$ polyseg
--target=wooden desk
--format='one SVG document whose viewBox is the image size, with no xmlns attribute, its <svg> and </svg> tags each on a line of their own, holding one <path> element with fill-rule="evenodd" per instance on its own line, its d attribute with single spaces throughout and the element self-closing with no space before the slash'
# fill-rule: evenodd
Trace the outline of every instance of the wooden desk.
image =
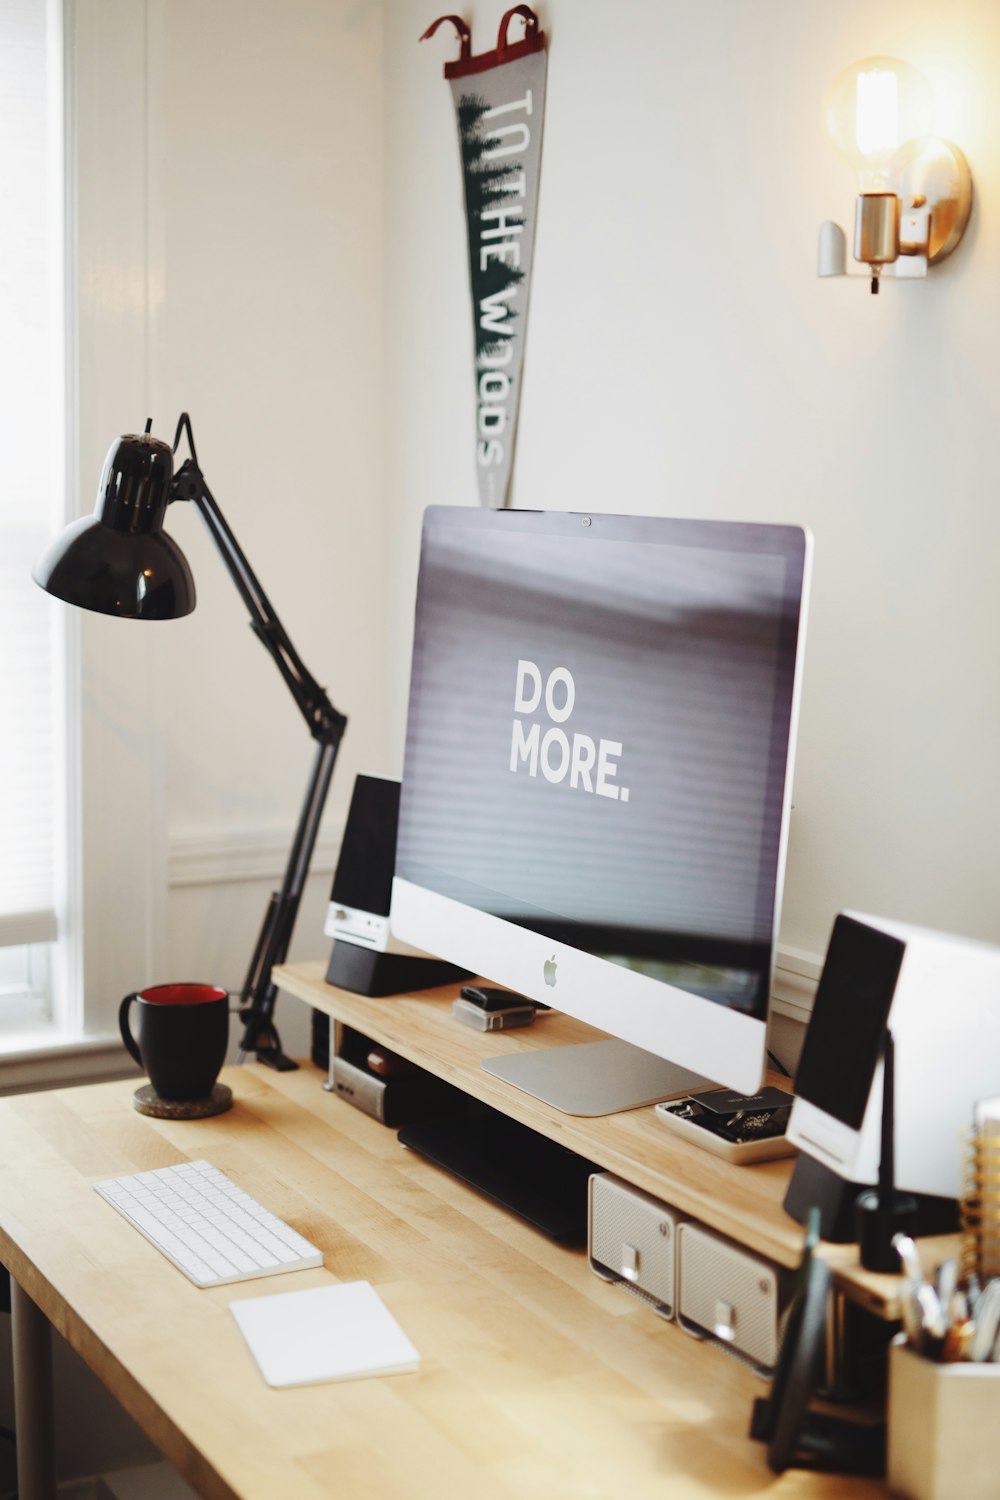
<svg viewBox="0 0 1000 1500">
<path fill-rule="evenodd" d="M 752 1398 L 767 1386 L 736 1363 L 663 1323 L 644 1306 L 590 1273 L 583 1253 L 564 1250 L 397 1144 L 394 1133 L 324 1092 L 315 1067 L 279 1076 L 254 1064 L 224 1073 L 237 1101 L 228 1115 L 199 1122 L 154 1121 L 132 1111 L 130 1081 L 0 1099 L 0 1256 L 21 1286 L 200 1494 L 230 1500 L 444 1500 L 473 1494 L 477 1500 L 704 1500 L 708 1497 L 859 1500 L 885 1494 L 879 1483 L 791 1471 L 774 1477 L 747 1432 Z M 91 1190 L 98 1179 L 205 1156 L 325 1250 L 325 1267 L 234 1287 L 197 1290 Z M 266 1388 L 226 1306 L 233 1299 L 360 1278 L 371 1281 L 423 1355 L 420 1373 L 280 1392 Z"/>
</svg>

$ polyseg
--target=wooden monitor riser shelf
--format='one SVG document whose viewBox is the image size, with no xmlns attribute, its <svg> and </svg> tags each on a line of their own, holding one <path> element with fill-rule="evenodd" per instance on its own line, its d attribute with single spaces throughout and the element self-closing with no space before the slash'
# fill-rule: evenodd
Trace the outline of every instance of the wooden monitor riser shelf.
<svg viewBox="0 0 1000 1500">
<path fill-rule="evenodd" d="M 350 1026 L 473 1096 L 594 1161 L 626 1181 L 783 1266 L 796 1266 L 802 1254 L 803 1232 L 781 1206 L 794 1163 L 789 1159 L 744 1166 L 729 1163 L 666 1132 L 650 1106 L 596 1119 L 566 1115 L 482 1071 L 480 1064 L 484 1058 L 543 1047 L 567 1045 L 601 1038 L 604 1034 L 559 1013 L 544 1014 L 529 1028 L 483 1034 L 456 1023 L 449 1012 L 456 986 L 406 996 L 367 998 L 325 983 L 323 962 L 307 962 L 276 967 L 273 978 L 282 991 L 330 1015 L 337 1024 Z M 846 1295 L 882 1318 L 898 1318 L 898 1278 L 865 1271 L 859 1266 L 856 1246 L 822 1245 L 822 1253 L 834 1269 L 836 1286 Z M 926 1262 L 931 1265 L 956 1250 L 954 1236 L 925 1241 Z M 776 1074 L 768 1081 L 787 1085 L 787 1080 Z"/>
</svg>

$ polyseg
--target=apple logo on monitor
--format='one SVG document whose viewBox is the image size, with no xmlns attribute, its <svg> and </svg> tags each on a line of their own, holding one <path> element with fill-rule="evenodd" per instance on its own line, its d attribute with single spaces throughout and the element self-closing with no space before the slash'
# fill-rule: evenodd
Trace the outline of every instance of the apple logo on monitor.
<svg viewBox="0 0 1000 1500">
<path fill-rule="evenodd" d="M 544 984 L 549 987 L 555 987 L 557 980 L 557 966 L 554 954 L 553 956 L 545 961 L 543 972 Z"/>
</svg>

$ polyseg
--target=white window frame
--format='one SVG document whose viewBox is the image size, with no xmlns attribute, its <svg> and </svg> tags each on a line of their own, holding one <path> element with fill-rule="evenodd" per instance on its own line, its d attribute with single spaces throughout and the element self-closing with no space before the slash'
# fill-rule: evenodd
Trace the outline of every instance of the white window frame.
<svg viewBox="0 0 1000 1500">
<path fill-rule="evenodd" d="M 162 951 L 166 922 L 165 737 L 155 690 L 156 630 L 98 616 L 53 602 L 67 613 L 67 820 L 70 831 L 60 951 L 62 1000 L 49 1035 L 15 1040 L 2 1056 L 0 1091 L 134 1071 L 121 1049 L 116 1012 L 123 996 L 167 972 Z M 158 147 L 161 133 L 163 0 L 49 0 L 54 12 L 63 14 L 67 277 L 67 521 L 89 511 L 110 441 L 156 412 L 151 353 L 162 298 L 163 240 Z"/>
<path fill-rule="evenodd" d="M 0 916 L 0 941 L 6 940 L 2 956 L 28 971 L 24 984 L 4 994 L 0 1032 L 0 1062 L 56 1044 L 81 1030 L 81 953 L 74 913 L 77 897 L 70 860 L 74 773 L 71 747 L 77 743 L 77 679 L 76 636 L 72 621 L 65 617 L 52 620 L 53 632 L 58 641 L 52 663 L 53 750 L 57 763 L 52 787 L 54 851 L 52 903 L 48 910 Z M 53 253 L 53 271 L 47 288 L 54 341 L 49 353 L 50 368 L 48 438 L 52 477 L 63 498 L 66 490 L 67 324 L 66 166 L 65 38 L 61 0 L 45 0 L 45 26 L 47 91 L 46 176 L 48 231 Z M 61 509 L 57 504 L 46 518 L 49 526 L 59 525 Z M 8 1070 L 3 1069 L 0 1084 L 8 1084 Z"/>
</svg>

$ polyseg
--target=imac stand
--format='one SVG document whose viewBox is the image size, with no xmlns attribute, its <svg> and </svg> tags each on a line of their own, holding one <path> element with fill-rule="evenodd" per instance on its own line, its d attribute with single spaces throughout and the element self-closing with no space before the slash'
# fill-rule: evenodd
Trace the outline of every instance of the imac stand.
<svg viewBox="0 0 1000 1500">
<path fill-rule="evenodd" d="M 622 1040 L 612 1039 L 530 1051 L 487 1059 L 481 1063 L 482 1069 L 564 1113 L 581 1116 L 601 1116 L 681 1097 L 697 1089 L 711 1087 L 712 1081 Z"/>
</svg>

